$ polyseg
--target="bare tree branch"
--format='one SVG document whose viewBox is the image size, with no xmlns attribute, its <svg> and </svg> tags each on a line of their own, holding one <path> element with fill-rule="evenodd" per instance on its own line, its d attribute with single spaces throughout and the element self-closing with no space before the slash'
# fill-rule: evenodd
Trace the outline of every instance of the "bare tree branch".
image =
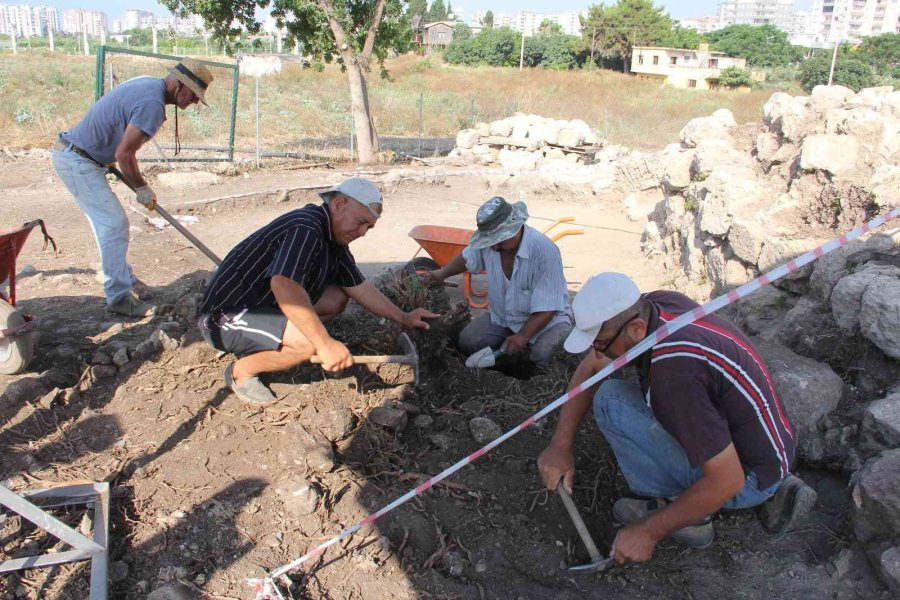
<svg viewBox="0 0 900 600">
<path fill-rule="evenodd" d="M 367 33 L 363 49 L 360 55 L 367 65 L 374 48 L 377 30 L 382 20 L 386 2 L 386 0 L 378 0 L 374 12 L 372 21 Z"/>
</svg>

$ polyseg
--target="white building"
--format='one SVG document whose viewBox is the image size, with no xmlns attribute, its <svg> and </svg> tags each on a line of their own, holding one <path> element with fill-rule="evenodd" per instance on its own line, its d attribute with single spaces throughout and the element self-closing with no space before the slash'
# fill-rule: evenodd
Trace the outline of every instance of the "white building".
<svg viewBox="0 0 900 600">
<path fill-rule="evenodd" d="M 718 16 L 723 27 L 735 24 L 761 25 L 770 24 L 785 30 L 792 13 L 793 0 L 728 0 L 719 4 Z"/>
<path fill-rule="evenodd" d="M 134 9 L 130 9 L 125 11 L 123 18 L 124 24 L 124 30 L 135 29 L 139 29 L 143 28 L 143 19 L 152 19 L 154 15 L 148 11 Z"/>
<path fill-rule="evenodd" d="M 527 36 L 532 36 L 537 33 L 542 22 L 546 20 L 559 24 L 566 35 L 581 35 L 581 24 L 580 17 L 586 15 L 586 11 L 561 13 L 541 13 L 523 10 L 513 16 L 500 13 L 494 13 L 493 28 L 508 27 Z M 471 15 L 470 26 L 481 24 L 487 11 L 476 11 Z"/>
<path fill-rule="evenodd" d="M 85 31 L 92 37 L 101 37 L 108 28 L 107 18 L 106 14 L 102 12 L 82 9 L 71 9 L 63 12 L 63 24 L 62 28 L 64 32 L 72 34 L 79 34 Z"/>
<path fill-rule="evenodd" d="M 814 9 L 821 6 L 821 37 L 827 46 L 840 41 L 861 42 L 863 37 L 879 35 L 883 33 L 900 33 L 900 0 L 817 0 L 814 5 Z"/>
<path fill-rule="evenodd" d="M 0 4 L 0 34 L 10 35 L 14 33 L 18 37 L 47 36 L 49 31 L 58 31 L 60 27 L 58 11 L 55 7 L 47 6 L 15 5 Z"/>
<path fill-rule="evenodd" d="M 711 16 L 705 16 L 693 18 L 681 19 L 678 24 L 685 29 L 692 29 L 702 34 L 708 33 L 725 27 L 725 26 L 718 15 Z"/>
<path fill-rule="evenodd" d="M 791 44 L 810 48 L 815 47 L 821 47 L 824 43 L 822 35 L 822 25 L 823 21 L 821 11 L 803 11 L 793 13 L 785 29 Z"/>
</svg>

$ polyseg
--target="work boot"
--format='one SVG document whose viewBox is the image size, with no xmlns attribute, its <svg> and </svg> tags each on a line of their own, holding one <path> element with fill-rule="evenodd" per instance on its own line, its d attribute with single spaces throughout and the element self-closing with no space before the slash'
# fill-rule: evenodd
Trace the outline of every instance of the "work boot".
<svg viewBox="0 0 900 600">
<path fill-rule="evenodd" d="M 273 393 L 255 376 L 250 378 L 241 385 L 237 385 L 233 376 L 233 371 L 234 363 L 231 363 L 224 371 L 225 381 L 240 400 L 249 405 L 259 407 L 267 405 L 275 401 L 276 399 Z"/>
<path fill-rule="evenodd" d="M 139 300 L 129 294 L 116 302 L 107 306 L 107 310 L 112 313 L 118 314 L 130 317 L 137 317 L 141 318 L 156 315 L 157 307 L 148 303 Z"/>
<path fill-rule="evenodd" d="M 816 502 L 817 496 L 816 492 L 798 477 L 789 474 L 773 496 L 757 508 L 757 514 L 764 528 L 771 533 L 778 534 L 791 530 L 799 519 L 808 514 Z"/>
<path fill-rule="evenodd" d="M 624 525 L 628 525 L 644 518 L 659 510 L 665 505 L 665 501 L 658 499 L 647 500 L 631 498 L 621 498 L 614 503 L 613 510 L 613 515 L 616 521 Z M 707 517 L 704 521 L 698 524 L 682 528 L 671 534 L 671 538 L 685 546 L 698 549 L 705 548 L 712 544 L 714 537 L 714 530 L 711 518 Z"/>
</svg>

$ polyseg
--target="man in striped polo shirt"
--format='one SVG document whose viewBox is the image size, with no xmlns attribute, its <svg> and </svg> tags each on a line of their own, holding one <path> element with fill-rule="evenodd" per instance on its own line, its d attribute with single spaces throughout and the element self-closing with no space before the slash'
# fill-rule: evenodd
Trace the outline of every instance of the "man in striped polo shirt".
<svg viewBox="0 0 900 600">
<path fill-rule="evenodd" d="M 447 278 L 465 272 L 486 273 L 490 303 L 487 312 L 474 318 L 460 334 L 458 342 L 463 353 L 471 354 L 488 347 L 502 352 L 513 361 L 525 357 L 538 364 L 546 363 L 572 328 L 571 318 L 568 312 L 568 292 L 559 249 L 547 236 L 525 224 L 529 216 L 525 202 L 509 203 L 501 197 L 492 197 L 480 207 L 476 216 L 477 227 L 467 248 L 443 268 L 429 272 L 425 277 L 431 284 L 439 284 Z"/>
<path fill-rule="evenodd" d="M 769 371 L 749 340 L 735 326 L 713 314 L 677 331 L 633 361 L 640 378 L 640 387 L 612 377 L 594 385 L 563 406 L 552 440 L 537 461 L 545 486 L 554 490 L 561 479 L 570 491 L 574 477 L 573 443 L 576 429 L 593 402 L 594 417 L 611 447 L 633 494 L 652 499 L 620 498 L 613 507 L 614 518 L 625 526 L 616 535 L 611 552 L 619 563 L 649 560 L 659 540 L 669 536 L 689 547 L 704 548 L 713 542 L 712 515 L 719 510 L 756 507 L 764 526 L 772 532 L 786 531 L 815 504 L 816 492 L 789 471 L 797 448 L 795 435 L 778 396 Z M 575 328 L 564 344 L 570 353 L 589 351 L 570 380 L 570 389 L 581 384 L 665 323 L 699 306 L 681 293 L 660 290 L 642 295 L 629 277 L 619 273 L 603 273 L 589 279 L 573 301 Z"/>
<path fill-rule="evenodd" d="M 225 369 L 225 380 L 239 398 L 250 405 L 265 405 L 276 398 L 258 378 L 258 374 L 288 369 L 318 355 L 325 370 L 338 371 L 351 365 L 353 360 L 346 346 L 329 335 L 322 323 L 342 312 L 350 298 L 377 315 L 390 319 L 407 328 L 429 328 L 424 319 L 440 316 L 422 309 L 404 313 L 362 276 L 348 247 L 351 242 L 365 235 L 376 223 L 382 214 L 383 198 L 374 184 L 362 178 L 352 178 L 320 194 L 324 201 L 322 205 L 310 204 L 281 216 L 246 238 L 227 255 L 206 288 L 200 310 L 199 326 L 206 341 L 214 348 L 235 354 L 240 358 Z"/>
</svg>

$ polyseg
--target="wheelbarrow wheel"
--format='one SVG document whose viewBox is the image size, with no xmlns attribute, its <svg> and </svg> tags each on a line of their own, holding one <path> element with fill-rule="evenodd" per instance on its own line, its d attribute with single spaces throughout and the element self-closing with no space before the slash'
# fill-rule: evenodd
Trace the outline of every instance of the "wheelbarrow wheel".
<svg viewBox="0 0 900 600">
<path fill-rule="evenodd" d="M 30 332 L 11 338 L 0 338 L 0 374 L 9 375 L 16 374 L 25 368 L 33 356 L 35 338 L 37 332 Z M 26 322 L 24 316 L 7 303 L 0 299 L 0 329 L 7 329 L 19 326 Z"/>
<path fill-rule="evenodd" d="M 411 274 L 440 269 L 441 265 L 431 258 L 424 256 L 420 256 L 412 259 L 404 266 L 404 271 L 405 271 Z"/>
</svg>

